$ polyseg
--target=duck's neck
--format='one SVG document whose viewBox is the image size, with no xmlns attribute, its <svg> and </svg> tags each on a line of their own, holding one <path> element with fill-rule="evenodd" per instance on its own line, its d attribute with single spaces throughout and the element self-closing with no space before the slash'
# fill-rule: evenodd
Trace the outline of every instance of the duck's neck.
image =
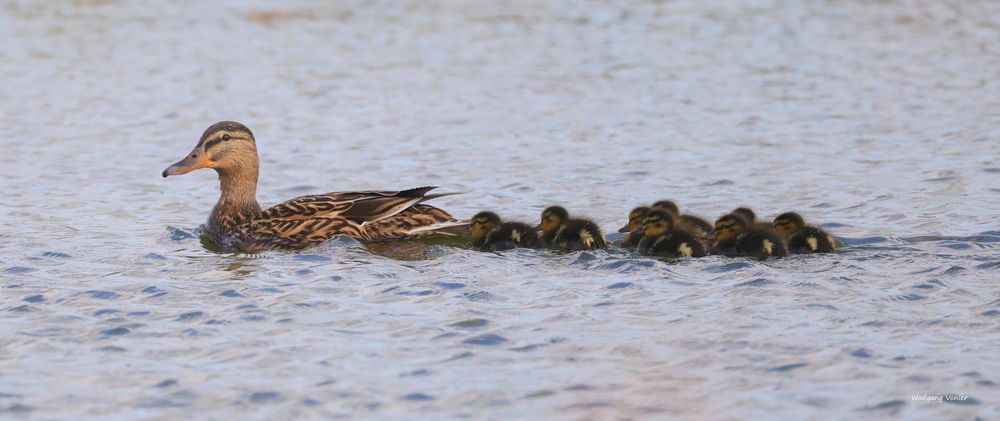
<svg viewBox="0 0 1000 421">
<path fill-rule="evenodd" d="M 216 168 L 220 179 L 221 195 L 217 204 L 213 210 L 208 222 L 208 230 L 214 234 L 221 235 L 232 233 L 235 227 L 247 221 L 260 212 L 261 208 L 255 197 L 259 171 L 257 159 L 248 160 L 233 168 Z"/>
</svg>

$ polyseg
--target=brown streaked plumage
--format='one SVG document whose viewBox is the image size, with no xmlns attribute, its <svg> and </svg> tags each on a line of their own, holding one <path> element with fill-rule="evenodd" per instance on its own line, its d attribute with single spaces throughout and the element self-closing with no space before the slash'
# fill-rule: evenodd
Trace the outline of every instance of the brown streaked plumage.
<svg viewBox="0 0 1000 421">
<path fill-rule="evenodd" d="M 262 210 L 255 197 L 259 170 L 259 162 L 253 135 L 246 126 L 235 122 L 218 122 L 207 129 L 192 152 L 185 158 L 163 171 L 163 177 L 183 174 L 202 168 L 214 168 L 220 177 L 221 197 L 213 210 L 205 227 L 206 234 L 223 248 L 248 252 L 279 249 L 300 249 L 316 245 L 341 234 L 366 242 L 377 242 L 437 234 L 452 234 L 448 230 L 461 231 L 468 223 L 458 221 L 445 211 L 423 203 L 440 195 L 427 194 L 436 187 L 423 187 L 399 191 L 377 191 L 337 192 L 299 197 Z"/>
</svg>

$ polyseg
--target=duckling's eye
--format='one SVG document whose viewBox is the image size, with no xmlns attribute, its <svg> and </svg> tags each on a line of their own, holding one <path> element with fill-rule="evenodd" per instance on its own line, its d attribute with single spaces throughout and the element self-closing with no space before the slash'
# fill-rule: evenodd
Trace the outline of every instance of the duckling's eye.
<svg viewBox="0 0 1000 421">
<path fill-rule="evenodd" d="M 227 141 L 231 140 L 231 138 L 230 134 L 227 133 L 223 135 L 222 138 L 223 141 Z"/>
</svg>

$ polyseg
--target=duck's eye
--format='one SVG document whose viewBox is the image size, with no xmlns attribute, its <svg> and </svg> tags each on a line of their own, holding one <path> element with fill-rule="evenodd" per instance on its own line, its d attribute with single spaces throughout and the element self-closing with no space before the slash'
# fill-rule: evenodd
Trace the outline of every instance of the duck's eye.
<svg viewBox="0 0 1000 421">
<path fill-rule="evenodd" d="M 227 133 L 223 135 L 222 138 L 223 141 L 227 141 L 231 140 L 231 136 Z"/>
</svg>

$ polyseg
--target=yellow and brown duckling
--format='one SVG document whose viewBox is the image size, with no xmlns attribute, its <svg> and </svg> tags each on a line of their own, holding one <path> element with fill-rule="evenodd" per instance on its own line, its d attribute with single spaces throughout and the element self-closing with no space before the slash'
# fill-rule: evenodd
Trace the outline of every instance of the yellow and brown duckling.
<svg viewBox="0 0 1000 421">
<path fill-rule="evenodd" d="M 688 214 L 681 214 L 676 203 L 670 200 L 662 200 L 654 203 L 651 207 L 654 209 L 664 209 L 671 213 L 677 223 L 678 227 L 691 233 L 702 239 L 706 239 L 712 237 L 714 233 L 714 226 L 706 220 L 697 216 Z"/>
<path fill-rule="evenodd" d="M 764 221 L 759 221 L 754 211 L 747 207 L 739 207 L 730 212 L 731 214 L 735 214 L 743 217 L 749 224 L 751 226 L 764 230 L 772 230 L 772 226 L 770 222 Z"/>
<path fill-rule="evenodd" d="M 787 212 L 776 217 L 772 225 L 774 232 L 784 238 L 787 242 L 789 250 L 794 253 L 831 253 L 836 251 L 836 241 L 832 236 L 821 229 L 814 226 L 806 225 L 803 217 L 797 213 L 793 212 Z"/>
<path fill-rule="evenodd" d="M 670 257 L 703 257 L 707 255 L 704 244 L 693 234 L 678 227 L 673 215 L 665 209 L 651 209 L 645 218 L 641 229 L 643 236 L 639 242 L 638 249 L 642 254 Z"/>
<path fill-rule="evenodd" d="M 738 214 L 730 213 L 718 219 L 715 224 L 716 242 L 712 253 L 727 255 L 738 255 L 752 257 L 760 260 L 764 260 L 770 257 L 784 257 L 788 255 L 787 247 L 784 240 L 772 231 L 758 228 L 754 226 L 744 217 Z"/>
<path fill-rule="evenodd" d="M 499 251 L 517 248 L 534 248 L 538 246 L 538 239 L 536 230 L 529 225 L 521 222 L 502 222 L 500 218 L 496 213 L 485 211 L 477 214 L 469 221 L 470 234 L 473 240 L 473 246 L 485 251 Z"/>
<path fill-rule="evenodd" d="M 204 230 L 207 237 L 224 249 L 247 252 L 280 249 L 300 249 L 322 243 L 331 238 L 344 234 L 365 242 L 376 242 L 438 234 L 454 235 L 466 229 L 467 223 L 458 221 L 444 210 L 422 203 L 440 195 L 427 194 L 434 186 L 398 191 L 337 192 L 299 197 L 263 210 L 255 198 L 259 171 L 259 161 L 254 136 L 245 125 L 224 120 L 209 127 L 189 155 L 162 172 L 163 177 L 180 175 L 204 168 L 212 168 L 218 173 L 221 186 L 221 197 L 211 213 Z"/>
<path fill-rule="evenodd" d="M 572 251 L 602 249 L 607 248 L 607 242 L 597 224 L 589 220 L 580 218 L 570 218 L 567 210 L 560 206 L 553 206 L 544 210 L 541 216 L 541 223 L 539 227 L 541 244 L 546 247 L 564 251 Z"/>
<path fill-rule="evenodd" d="M 648 207 L 640 206 L 633 209 L 629 214 L 629 218 L 627 224 L 618 230 L 619 233 L 627 233 L 626 237 L 620 242 L 620 247 L 625 248 L 634 248 L 637 246 L 643 235 L 641 228 L 644 221 L 651 209 Z"/>
</svg>

